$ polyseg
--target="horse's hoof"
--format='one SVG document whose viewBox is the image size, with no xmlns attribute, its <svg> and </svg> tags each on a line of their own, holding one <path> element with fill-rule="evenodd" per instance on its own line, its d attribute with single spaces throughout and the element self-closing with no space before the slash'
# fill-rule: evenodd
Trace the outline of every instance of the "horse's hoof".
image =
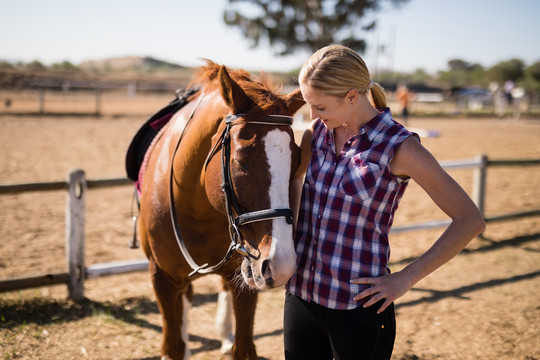
<svg viewBox="0 0 540 360">
<path fill-rule="evenodd" d="M 223 338 L 222 343 L 220 350 L 220 353 L 225 355 L 228 354 L 232 354 L 232 351 L 234 340 L 228 339 L 224 339 Z"/>
</svg>

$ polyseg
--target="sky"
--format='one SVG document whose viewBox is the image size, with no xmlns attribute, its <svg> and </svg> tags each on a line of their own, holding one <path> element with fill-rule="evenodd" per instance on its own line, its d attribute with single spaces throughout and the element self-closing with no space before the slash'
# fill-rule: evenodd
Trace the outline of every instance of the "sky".
<svg viewBox="0 0 540 360">
<path fill-rule="evenodd" d="M 229 0 L 94 0 L 90 1 L 70 0 L 0 0 L 0 60 L 28 62 L 36 60 L 48 65 L 64 61 L 78 64 L 83 61 L 125 56 L 148 56 L 186 66 L 198 66 L 203 64 L 202 57 L 230 67 L 258 71 L 288 71 L 301 66 L 310 54 L 304 51 L 285 57 L 276 56 L 264 41 L 259 48 L 252 48 L 237 28 L 226 26 L 223 21 L 223 13 Z M 540 0 L 412 0 L 399 8 L 387 6 L 381 11 L 369 15 L 369 19 L 376 19 L 378 25 L 375 31 L 362 34 L 368 43 L 368 50 L 362 55 L 372 73 L 383 69 L 406 72 L 423 69 L 430 73 L 448 69 L 448 61 L 455 58 L 489 67 L 501 61 L 519 58 L 529 65 L 540 60 Z"/>
</svg>

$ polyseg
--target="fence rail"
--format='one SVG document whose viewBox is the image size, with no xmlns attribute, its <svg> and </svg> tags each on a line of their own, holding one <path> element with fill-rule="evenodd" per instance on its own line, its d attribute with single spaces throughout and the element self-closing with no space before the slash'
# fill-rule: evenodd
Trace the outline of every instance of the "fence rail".
<svg viewBox="0 0 540 360">
<path fill-rule="evenodd" d="M 85 207 L 85 200 L 87 189 L 119 186 L 124 186 L 133 183 L 127 178 L 115 178 L 87 180 L 83 170 L 74 170 L 68 176 L 67 181 L 13 184 L 0 184 L 0 194 L 9 194 L 36 191 L 68 190 L 68 204 L 66 214 L 66 247 L 67 267 L 66 272 L 5 279 L 0 279 L 0 292 L 60 284 L 67 284 L 69 296 L 73 300 L 78 301 L 84 299 L 84 281 L 88 279 L 125 273 L 144 271 L 149 267 L 147 259 L 121 261 L 93 264 L 85 267 L 84 256 Z M 471 159 L 441 162 L 441 166 L 446 169 L 469 168 L 474 169 L 473 199 L 487 222 L 504 221 L 540 215 L 540 209 L 486 217 L 484 213 L 485 207 L 487 168 L 503 166 L 531 166 L 540 165 L 540 159 L 489 160 L 484 154 L 476 158 Z M 395 227 L 390 231 L 394 233 L 442 227 L 449 225 L 451 221 L 447 219 Z"/>
</svg>

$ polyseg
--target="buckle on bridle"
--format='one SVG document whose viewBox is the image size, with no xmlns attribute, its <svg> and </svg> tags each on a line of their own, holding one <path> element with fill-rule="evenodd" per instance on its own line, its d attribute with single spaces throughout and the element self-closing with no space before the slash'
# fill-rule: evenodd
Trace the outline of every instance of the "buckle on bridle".
<svg viewBox="0 0 540 360">
<path fill-rule="evenodd" d="M 260 250 L 258 255 L 254 255 L 249 252 L 242 244 L 242 238 L 239 230 L 237 226 L 234 221 L 230 221 L 229 230 L 230 236 L 232 241 L 231 248 L 233 249 L 241 255 L 245 257 L 250 258 L 257 260 L 260 258 Z"/>
</svg>

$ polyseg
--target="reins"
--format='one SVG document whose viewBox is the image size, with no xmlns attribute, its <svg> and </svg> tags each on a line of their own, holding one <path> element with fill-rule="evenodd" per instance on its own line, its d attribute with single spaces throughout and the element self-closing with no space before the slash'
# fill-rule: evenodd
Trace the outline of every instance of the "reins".
<svg viewBox="0 0 540 360">
<path fill-rule="evenodd" d="M 221 146 L 222 153 L 221 159 L 222 175 L 222 190 L 225 194 L 225 200 L 231 243 L 223 259 L 212 267 L 207 263 L 199 266 L 192 258 L 183 240 L 177 219 L 173 193 L 174 173 L 173 168 L 175 156 L 185 132 L 199 105 L 203 96 L 201 94 L 195 107 L 191 113 L 173 152 L 171 163 L 169 186 L 169 198 L 170 212 L 175 238 L 184 257 L 193 271 L 187 276 L 191 277 L 200 274 L 207 274 L 216 271 L 229 261 L 235 251 L 246 257 L 257 259 L 259 257 L 250 254 L 242 244 L 241 232 L 238 228 L 243 225 L 255 222 L 269 220 L 284 217 L 290 225 L 293 220 L 293 212 L 290 208 L 267 209 L 245 213 L 241 212 L 236 195 L 234 191 L 230 167 L 231 158 L 230 154 L 231 128 L 246 114 L 238 114 L 228 115 L 225 119 L 225 128 L 207 156 L 204 167 L 206 172 L 207 165 Z M 293 121 L 292 117 L 280 115 L 270 115 L 262 119 L 256 120 L 245 120 L 241 123 L 280 126 L 291 126 Z M 234 218 L 233 211 L 238 215 Z"/>
<path fill-rule="evenodd" d="M 191 277 L 197 274 L 206 274 L 215 271 L 228 261 L 235 250 L 230 247 L 225 256 L 218 264 L 210 267 L 208 263 L 199 266 L 193 259 L 190 254 L 181 235 L 176 213 L 176 209 L 174 205 L 174 158 L 188 126 L 192 119 L 203 97 L 203 94 L 201 94 L 193 110 L 190 115 L 182 132 L 178 140 L 171 158 L 171 165 L 169 183 L 169 201 L 171 220 L 173 227 L 173 231 L 179 247 L 185 259 L 193 270 L 188 276 Z"/>
</svg>

